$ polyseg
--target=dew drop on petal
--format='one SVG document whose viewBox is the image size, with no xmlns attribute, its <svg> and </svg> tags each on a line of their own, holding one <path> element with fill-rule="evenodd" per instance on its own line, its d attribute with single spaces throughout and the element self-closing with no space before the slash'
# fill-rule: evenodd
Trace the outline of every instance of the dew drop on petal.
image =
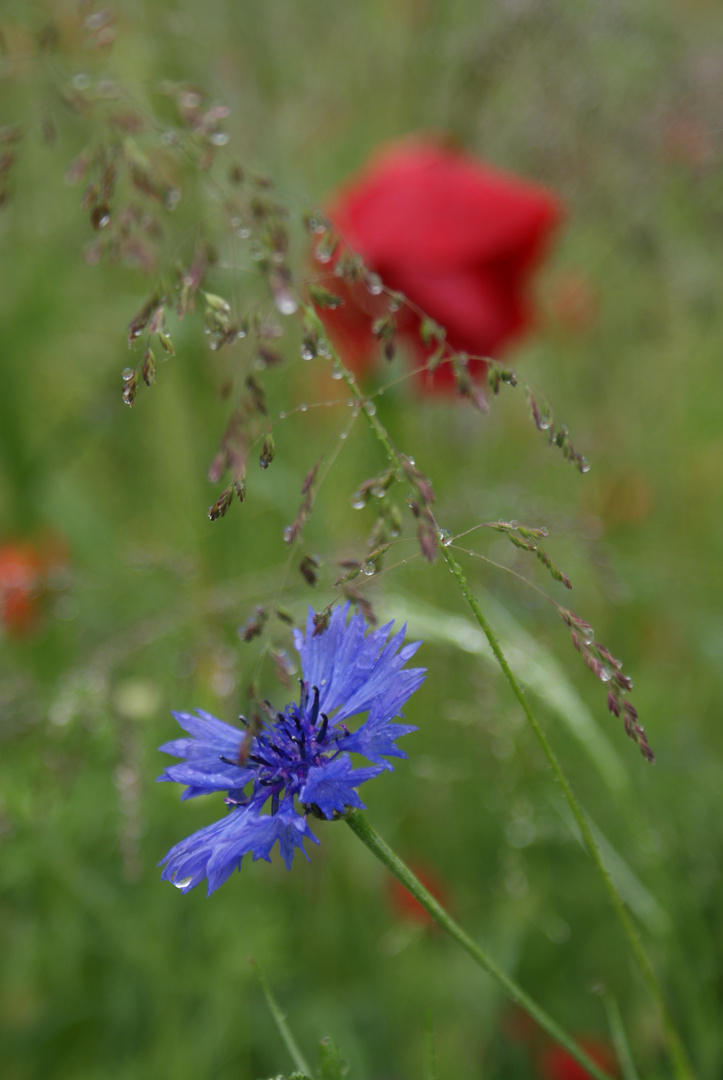
<svg viewBox="0 0 723 1080">
<path fill-rule="evenodd" d="M 172 884 L 179 889 L 182 889 L 189 885 L 192 880 L 191 876 L 180 880 L 172 880 Z"/>
</svg>

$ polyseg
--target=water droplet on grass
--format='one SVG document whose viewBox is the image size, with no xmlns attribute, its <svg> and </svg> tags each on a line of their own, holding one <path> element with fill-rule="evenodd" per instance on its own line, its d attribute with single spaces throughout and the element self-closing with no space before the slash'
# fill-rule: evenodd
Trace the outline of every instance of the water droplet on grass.
<svg viewBox="0 0 723 1080">
<path fill-rule="evenodd" d="M 279 312 L 283 315 L 292 315 L 298 310 L 298 302 L 295 296 L 289 290 L 279 290 L 275 297 L 276 306 Z"/>
</svg>

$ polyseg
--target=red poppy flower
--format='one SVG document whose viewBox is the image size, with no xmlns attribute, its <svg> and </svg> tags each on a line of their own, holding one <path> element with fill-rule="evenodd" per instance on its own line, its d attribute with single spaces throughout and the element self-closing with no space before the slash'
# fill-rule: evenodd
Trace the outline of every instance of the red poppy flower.
<svg viewBox="0 0 723 1080">
<path fill-rule="evenodd" d="M 554 195 L 536 185 L 496 170 L 437 141 L 417 139 L 391 145 L 377 154 L 358 177 L 343 187 L 328 208 L 328 216 L 346 244 L 362 256 L 367 267 L 379 275 L 388 288 L 403 293 L 415 306 L 446 329 L 448 343 L 454 351 L 480 356 L 497 356 L 532 325 L 531 276 L 544 255 L 552 231 L 562 214 Z M 380 348 L 372 333 L 372 321 L 388 311 L 388 300 L 360 282 L 339 289 L 336 282 L 332 287 L 345 300 L 344 306 L 321 312 L 326 328 L 345 359 L 356 371 L 363 371 Z M 397 326 L 422 364 L 429 354 L 419 340 L 419 317 L 404 306 L 397 315 Z M 445 363 L 430 378 L 435 386 L 453 383 L 451 366 Z M 483 363 L 471 361 L 470 368 L 483 373 Z"/>
<path fill-rule="evenodd" d="M 560 1046 L 552 1045 L 547 1047 L 540 1057 L 539 1063 L 542 1080 L 589 1080 L 590 1074 Z M 614 1075 L 615 1071 L 614 1059 L 608 1047 L 603 1044 L 582 1039 L 581 1044 L 590 1057 L 602 1068 Z"/>
</svg>

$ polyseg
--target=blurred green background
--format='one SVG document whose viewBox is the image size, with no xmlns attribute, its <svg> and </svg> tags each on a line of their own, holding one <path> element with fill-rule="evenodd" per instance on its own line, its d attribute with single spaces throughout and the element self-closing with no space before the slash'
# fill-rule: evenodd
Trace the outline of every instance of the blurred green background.
<svg viewBox="0 0 723 1080">
<path fill-rule="evenodd" d="M 4 1078 L 259 1078 L 291 1069 L 246 958 L 261 964 L 308 1056 L 326 1033 L 340 1043 L 353 1077 L 384 1080 L 422 1075 L 424 1024 L 432 1016 L 441 1077 L 537 1077 L 540 1042 L 464 955 L 395 905 L 382 871 L 343 825 L 317 825 L 321 845 L 287 873 L 280 862 L 248 864 L 208 901 L 202 887 L 184 897 L 161 881 L 156 864 L 172 844 L 221 814 L 219 799 L 178 804 L 178 789 L 153 784 L 165 761 L 155 747 L 176 735 L 169 710 L 202 707 L 231 722 L 246 705 L 250 680 L 278 706 L 290 698 L 268 657 L 237 635 L 256 605 L 278 597 L 297 619 L 331 601 L 336 559 L 362 555 L 373 516 L 350 509 L 349 494 L 385 463 L 360 420 L 341 446 L 345 404 L 296 412 L 276 427 L 277 457 L 267 472 L 250 471 L 247 501 L 212 526 L 204 512 L 219 493 L 205 477 L 229 410 L 218 391 L 235 356 L 209 352 L 199 312 L 172 327 L 177 353 L 129 411 L 120 400 L 126 326 L 153 286 L 132 268 L 82 259 L 94 235 L 65 170 L 97 131 L 94 120 L 65 108 L 60 89 L 117 77 L 143 109 L 167 110 L 156 89 L 164 78 L 198 83 L 231 108 L 229 152 L 270 176 L 291 208 L 321 200 L 384 140 L 416 131 L 451 131 L 473 154 L 553 188 L 567 208 L 558 244 L 538 280 L 539 328 L 509 359 L 548 399 L 593 467 L 582 477 L 551 451 L 529 420 L 522 392 L 504 392 L 484 417 L 462 402 L 419 397 L 408 382 L 378 401 L 379 415 L 436 486 L 439 521 L 455 532 L 498 517 L 550 528 L 549 552 L 574 581 L 572 604 L 635 677 L 635 699 L 658 760 L 650 769 L 605 708 L 604 693 L 571 647 L 565 627 L 539 595 L 478 558 L 462 560 L 535 694 L 539 713 L 605 844 L 702 1077 L 723 1073 L 719 950 L 723 931 L 721 790 L 723 381 L 721 374 L 720 236 L 723 225 L 723 18 L 715 2 L 698 3 L 424 0 L 346 4 L 249 0 L 118 5 L 114 48 L 86 51 L 74 4 L 4 2 L 1 15 L 0 123 L 22 128 L 10 199 L 0 210 L 2 356 L 0 374 L 0 541 L 27 541 L 53 553 L 35 624 L 24 636 L 6 633 L 0 645 L 0 1035 Z M 405 742 L 410 757 L 364 792 L 371 820 L 400 853 L 438 880 L 456 917 L 572 1032 L 609 1041 L 600 986 L 616 997 L 642 1076 L 667 1076 L 658 1021 L 540 754 L 505 684 L 478 647 L 448 572 L 414 558 L 369 584 L 368 595 L 424 637 L 428 680 L 406 711 L 421 730 Z M 329 449 L 340 451 L 321 489 L 302 547 L 324 561 L 315 591 L 288 564 L 281 531 L 294 517 L 304 474 Z M 272 412 L 344 398 L 320 360 L 305 365 L 289 333 L 286 365 L 266 378 Z M 219 216 L 210 182 L 189 175 L 175 216 L 164 215 L 163 259 L 188 258 Z M 533 578 L 564 603 L 563 590 L 494 532 L 469 537 L 476 550 Z M 208 281 L 241 312 L 256 299 L 253 274 L 219 266 Z M 274 645 L 290 649 L 287 630 L 276 624 Z M 56 47 L 37 46 L 52 21 Z M 294 266 L 303 273 L 303 239 Z"/>
</svg>

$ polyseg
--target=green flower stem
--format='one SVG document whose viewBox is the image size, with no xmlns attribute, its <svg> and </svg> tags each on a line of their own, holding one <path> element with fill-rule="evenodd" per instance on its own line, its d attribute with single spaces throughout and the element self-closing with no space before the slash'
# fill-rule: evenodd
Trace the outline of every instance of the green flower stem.
<svg viewBox="0 0 723 1080">
<path fill-rule="evenodd" d="M 306 1077 L 311 1078 L 313 1074 L 297 1044 L 287 1023 L 286 1018 L 279 1005 L 263 972 L 254 960 L 249 960 L 259 980 L 268 1006 L 278 1030 L 296 1069 Z"/>
<path fill-rule="evenodd" d="M 571 1037 L 509 976 L 484 951 L 456 922 L 415 876 L 409 868 L 384 841 L 359 811 L 353 809 L 347 813 L 345 820 L 352 830 L 366 845 L 379 860 L 425 909 L 430 915 L 502 988 L 510 999 L 526 1011 L 551 1038 L 560 1045 L 596 1080 L 610 1080 L 610 1075 L 599 1067 Z"/>
<path fill-rule="evenodd" d="M 476 620 L 484 633 L 509 684 L 540 744 L 547 760 L 579 827 L 583 842 L 600 876 L 648 989 L 659 1008 L 669 1051 L 677 1080 L 694 1080 L 695 1074 L 640 936 L 604 862 L 586 817 L 545 734 L 531 709 L 523 688 L 509 666 L 494 632 L 488 623 L 460 567 L 447 547 L 440 546 L 441 552 Z M 361 406 L 370 427 L 393 465 L 402 466 L 404 458 L 375 414 L 368 413 L 363 407 L 366 400 L 353 376 L 335 351 L 333 357 L 355 401 Z M 306 309 L 310 318 L 316 318 L 320 333 L 324 333 L 323 326 L 311 307 Z"/>
<path fill-rule="evenodd" d="M 555 777 L 574 816 L 585 845 L 604 884 L 607 893 L 625 933 L 636 961 L 650 992 L 661 1012 L 669 1049 L 678 1080 L 693 1080 L 694 1074 L 654 971 L 639 934 L 606 866 L 585 814 L 565 775 L 558 759 L 531 708 L 523 688 L 509 666 L 494 632 L 488 623 L 459 565 L 448 548 L 441 546 L 441 552 L 484 634 L 508 682 L 539 742 Z"/>
<path fill-rule="evenodd" d="M 633 1061 L 619 1008 L 615 999 L 609 994 L 605 994 L 602 1000 L 607 1013 L 609 1026 L 613 1043 L 621 1066 L 623 1080 L 640 1080 Z"/>
</svg>

